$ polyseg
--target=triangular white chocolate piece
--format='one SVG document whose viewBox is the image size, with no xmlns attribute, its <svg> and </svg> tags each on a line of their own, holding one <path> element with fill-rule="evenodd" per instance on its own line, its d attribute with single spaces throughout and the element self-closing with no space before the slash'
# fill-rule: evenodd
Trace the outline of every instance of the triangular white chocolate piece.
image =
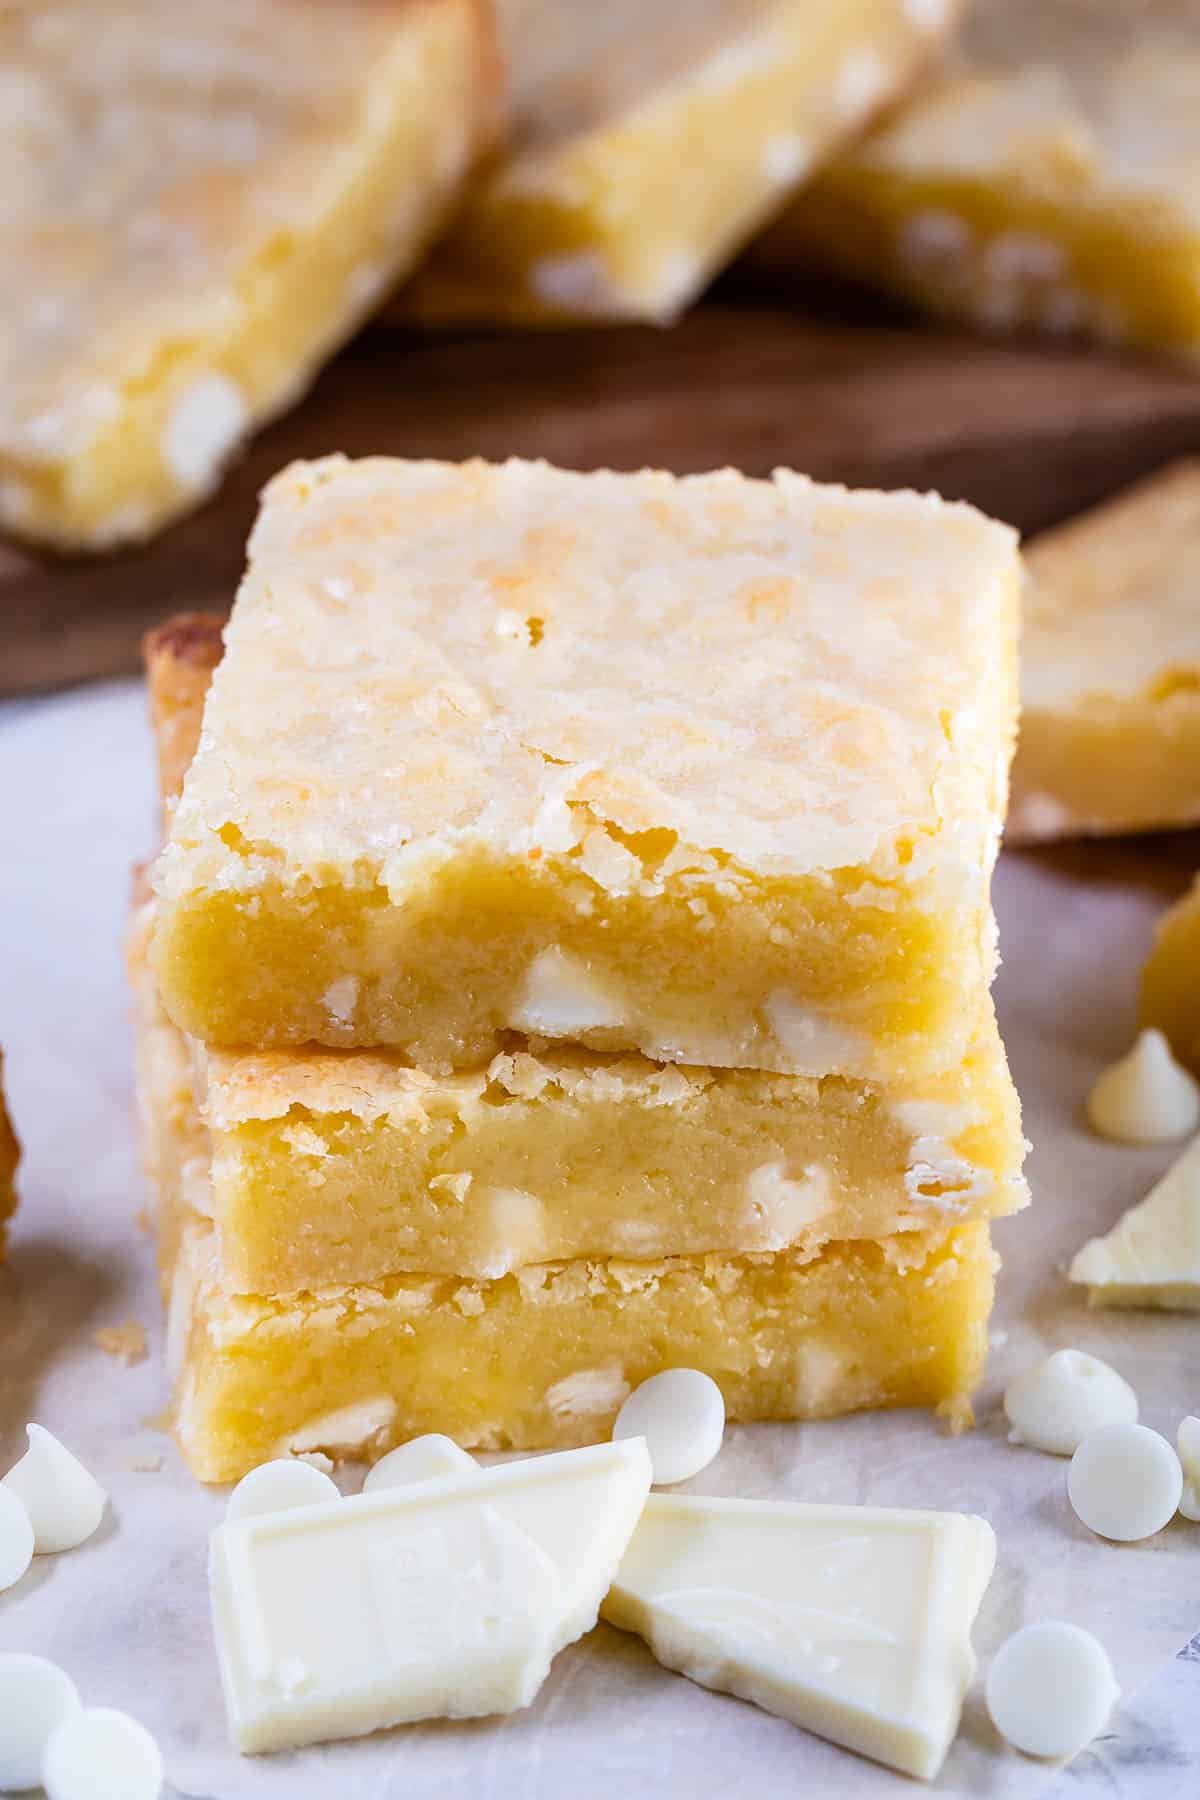
<svg viewBox="0 0 1200 1800">
<path fill-rule="evenodd" d="M 1076 1255 L 1069 1271 L 1071 1280 L 1089 1287 L 1089 1300 L 1092 1305 L 1145 1307 L 1179 1310 L 1200 1310 L 1200 1137 L 1192 1143 L 1145 1199 L 1128 1210 L 1106 1236 L 1089 1241 Z"/>
<path fill-rule="evenodd" d="M 639 1438 L 485 1469 L 474 1468 L 406 1486 L 225 1522 L 212 1535 L 210 1577 L 219 1660 L 232 1740 L 241 1751 L 263 1751 L 358 1735 L 411 1720 L 511 1712 L 532 1702 L 557 1651 L 590 1629 L 649 1494 L 651 1470 L 645 1441 Z"/>
<path fill-rule="evenodd" d="M 995 1535 L 983 1519 L 960 1514 L 652 1494 L 602 1610 L 607 1621 L 644 1636 L 658 1660 L 710 1688 L 731 1692 L 832 1741 L 910 1774 L 933 1778 L 956 1732 L 963 1698 L 975 1668 L 969 1633 L 995 1564 Z"/>
</svg>

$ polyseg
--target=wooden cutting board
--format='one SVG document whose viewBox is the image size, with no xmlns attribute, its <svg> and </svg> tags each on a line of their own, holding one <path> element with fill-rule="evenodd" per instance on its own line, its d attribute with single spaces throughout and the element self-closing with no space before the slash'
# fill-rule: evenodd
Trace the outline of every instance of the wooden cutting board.
<svg viewBox="0 0 1200 1800">
<path fill-rule="evenodd" d="M 538 456 L 576 467 L 661 465 L 684 473 L 729 463 L 756 474 L 783 464 L 853 485 L 930 487 L 966 499 L 1030 532 L 1066 516 L 1179 453 L 1200 449 L 1200 377 L 1178 367 L 1096 351 L 999 343 L 908 326 L 830 323 L 780 306 L 720 302 L 704 305 L 672 330 L 632 329 L 448 339 L 369 332 L 331 366 L 303 404 L 256 440 L 213 502 L 142 549 L 93 561 L 64 561 L 0 545 L 0 695 L 25 692 L 133 669 L 142 631 L 175 610 L 227 607 L 242 566 L 244 544 L 262 482 L 287 460 L 335 451 L 452 458 Z"/>
</svg>

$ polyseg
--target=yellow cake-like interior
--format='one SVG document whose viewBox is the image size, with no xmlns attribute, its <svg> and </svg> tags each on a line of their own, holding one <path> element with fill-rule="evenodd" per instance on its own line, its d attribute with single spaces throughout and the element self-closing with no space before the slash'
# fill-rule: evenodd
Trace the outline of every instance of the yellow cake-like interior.
<svg viewBox="0 0 1200 1800">
<path fill-rule="evenodd" d="M 648 1259 L 711 1252 L 818 1251 L 833 1239 L 882 1237 L 1008 1213 L 1026 1204 L 1019 1106 L 992 1017 L 961 1069 L 919 1083 L 902 1097 L 852 1081 L 652 1064 L 642 1058 L 514 1046 L 485 1070 L 434 1077 L 375 1052 L 212 1052 L 186 1042 L 160 1011 L 139 947 L 147 920 L 135 922 L 131 961 L 147 1031 L 173 1037 L 178 1091 L 196 1091 L 210 1159 L 208 1205 L 218 1235 L 223 1285 L 231 1292 L 276 1294 L 381 1279 L 405 1270 L 489 1278 L 533 1263 L 614 1256 Z"/>
<path fill-rule="evenodd" d="M 995 962 L 990 878 L 1005 802 L 1015 714 L 1016 547 L 1008 530 L 933 497 L 849 493 L 794 477 L 574 475 L 540 466 L 330 460 L 285 471 L 269 488 L 194 760 L 159 868 L 155 968 L 175 1023 L 210 1045 L 390 1046 L 429 1070 L 486 1065 L 513 1030 L 671 1061 L 897 1081 L 959 1064 L 967 1053 Z"/>
</svg>

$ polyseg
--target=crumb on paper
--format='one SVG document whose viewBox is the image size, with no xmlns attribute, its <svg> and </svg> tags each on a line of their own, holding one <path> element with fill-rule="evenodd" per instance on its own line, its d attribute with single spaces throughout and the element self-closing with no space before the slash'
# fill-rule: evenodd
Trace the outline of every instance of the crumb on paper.
<svg viewBox="0 0 1200 1800">
<path fill-rule="evenodd" d="M 294 1460 L 304 1462 L 326 1474 L 331 1474 L 336 1466 L 332 1458 L 320 1451 L 307 1451 L 294 1454 Z"/>
<path fill-rule="evenodd" d="M 165 1460 L 162 1453 L 143 1451 L 132 1453 L 124 1459 L 124 1468 L 130 1472 L 139 1473 L 157 1473 L 161 1471 Z"/>
<path fill-rule="evenodd" d="M 148 1354 L 145 1328 L 135 1320 L 128 1320 L 114 1326 L 104 1327 L 94 1333 L 93 1342 L 105 1353 L 120 1359 L 129 1367 L 145 1360 Z"/>
</svg>

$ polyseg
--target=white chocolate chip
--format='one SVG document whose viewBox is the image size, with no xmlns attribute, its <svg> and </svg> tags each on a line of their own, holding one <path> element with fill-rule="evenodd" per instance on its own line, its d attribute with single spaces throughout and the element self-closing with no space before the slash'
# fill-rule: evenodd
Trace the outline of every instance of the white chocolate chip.
<svg viewBox="0 0 1200 1800">
<path fill-rule="evenodd" d="M 517 1030 L 554 1037 L 571 1036 L 590 1029 L 618 1027 L 623 1024 L 623 1013 L 615 997 L 578 960 L 555 946 L 540 952 L 531 965 L 510 1022 Z"/>
<path fill-rule="evenodd" d="M 491 1255 L 480 1270 L 485 1279 L 497 1279 L 518 1266 L 546 1261 L 546 1218 L 544 1205 L 538 1197 L 522 1189 L 497 1187 L 487 1191 L 485 1198 L 490 1224 Z"/>
<path fill-rule="evenodd" d="M 48 1800 L 158 1800 L 163 1784 L 163 1761 L 154 1737 L 136 1720 L 112 1708 L 83 1709 L 70 1715 L 52 1732 L 43 1757 L 42 1780 Z"/>
<path fill-rule="evenodd" d="M 1103 1073 L 1092 1088 L 1087 1105 L 1090 1122 L 1100 1135 L 1120 1143 L 1165 1143 L 1190 1135 L 1200 1122 L 1200 1089 L 1192 1076 L 1177 1063 L 1163 1034 L 1154 1028 L 1141 1032 L 1132 1050 Z"/>
<path fill-rule="evenodd" d="M 656 312 L 671 312 L 685 305 L 695 294 L 703 282 L 704 266 L 701 258 L 693 250 L 677 247 L 664 253 L 659 259 L 655 275 L 653 304 Z"/>
<path fill-rule="evenodd" d="M 528 277 L 531 290 L 536 297 L 547 304 L 578 315 L 603 315 L 621 310 L 620 300 L 603 257 L 593 250 L 541 258 L 532 266 Z"/>
<path fill-rule="evenodd" d="M 1182 1467 L 1176 1451 L 1163 1436 L 1140 1424 L 1118 1422 L 1091 1432 L 1075 1451 L 1068 1474 L 1068 1496 L 1076 1515 L 1097 1535 L 1119 1542 L 1141 1541 L 1162 1529 L 1179 1508 L 1183 1487 Z"/>
<path fill-rule="evenodd" d="M 204 490 L 212 484 L 225 460 L 249 424 L 249 413 L 241 390 L 228 376 L 213 371 L 199 378 L 177 398 L 166 424 L 161 447 L 163 461 L 179 485 L 190 490 Z"/>
<path fill-rule="evenodd" d="M 313 1421 L 292 1435 L 280 1448 L 281 1454 L 319 1450 L 335 1456 L 357 1454 L 389 1430 L 395 1418 L 396 1402 L 389 1396 L 381 1395 L 376 1398 L 350 1404 Z"/>
<path fill-rule="evenodd" d="M 775 1161 L 755 1168 L 746 1180 L 746 1190 L 750 1228 L 755 1234 L 755 1248 L 779 1250 L 794 1242 L 804 1230 L 827 1215 L 831 1205 L 831 1181 L 828 1171 L 819 1165 L 805 1170 L 797 1177 L 789 1176 L 783 1161 Z"/>
<path fill-rule="evenodd" d="M 1185 1479 L 1179 1510 L 1184 1517 L 1193 1521 L 1200 1521 L 1200 1418 L 1188 1416 L 1180 1424 L 1177 1435 L 1177 1447 Z"/>
<path fill-rule="evenodd" d="M 49 1432 L 37 1424 L 27 1425 L 28 1451 L 3 1479 L 3 1487 L 21 1499 L 33 1527 L 37 1554 L 63 1552 L 77 1547 L 93 1534 L 100 1524 L 107 1498 L 104 1490 L 79 1460 Z"/>
<path fill-rule="evenodd" d="M 667 1369 L 643 1382 L 622 1404 L 613 1429 L 613 1439 L 644 1437 L 650 1454 L 654 1486 L 671 1485 L 692 1478 L 711 1463 L 721 1448 L 725 1424 L 725 1404 L 720 1388 L 706 1373 L 690 1368 Z"/>
<path fill-rule="evenodd" d="M 546 1405 L 556 1419 L 586 1418 L 614 1413 L 631 1391 L 620 1364 L 611 1365 L 577 1371 L 553 1384 L 545 1396 Z"/>
<path fill-rule="evenodd" d="M 901 225 L 897 241 L 897 253 L 902 263 L 915 268 L 965 262 L 972 252 L 974 236 L 971 226 L 962 216 L 945 210 L 930 208 L 919 211 L 906 218 Z"/>
<path fill-rule="evenodd" d="M 359 995 L 360 983 L 356 976 L 346 975 L 336 979 L 328 985 L 322 997 L 322 1002 L 334 1023 L 343 1027 L 352 1027 Z"/>
<path fill-rule="evenodd" d="M 843 64 L 835 85 L 834 104 L 840 117 L 848 121 L 861 119 L 882 97 L 887 88 L 887 74 L 884 64 L 877 54 L 869 50 L 858 50 L 851 53 Z"/>
<path fill-rule="evenodd" d="M 35 1541 L 33 1527 L 23 1503 L 16 1494 L 0 1486 L 0 1592 L 12 1586 L 27 1572 L 34 1554 Z"/>
<path fill-rule="evenodd" d="M 1108 1424 L 1137 1422 L 1139 1406 L 1134 1390 L 1115 1370 L 1099 1359 L 1077 1349 L 1067 1348 L 1056 1352 L 1036 1363 L 1010 1384 L 1004 1395 L 1004 1408 L 1011 1427 L 1010 1442 L 1023 1443 L 1052 1454 L 1071 1456 L 1091 1431 Z"/>
<path fill-rule="evenodd" d="M 1002 283 L 1015 282 L 1041 283 L 1054 281 L 1065 269 L 1066 255 L 1062 246 L 1052 239 L 1034 233 L 1015 231 L 1000 232 L 988 243 L 983 255 L 983 265 L 986 277 Z"/>
<path fill-rule="evenodd" d="M 78 1692 L 67 1674 L 55 1664 L 36 1655 L 17 1653 L 0 1654 L 0 1793 L 22 1793 L 40 1786 L 42 1761 L 47 1741 L 55 1729 L 81 1706 Z"/>
<path fill-rule="evenodd" d="M 763 173 L 771 186 L 788 187 L 798 182 L 811 168 L 813 160 L 811 146 L 798 132 L 776 133 L 766 143 L 763 153 Z"/>
<path fill-rule="evenodd" d="M 261 1464 L 238 1482 L 230 1496 L 226 1512 L 226 1520 L 237 1520 L 340 1499 L 340 1492 L 330 1476 L 306 1461 L 293 1458 L 280 1458 Z"/>
<path fill-rule="evenodd" d="M 863 1044 L 858 1035 L 833 1021 L 816 1009 L 805 1005 L 784 989 L 771 993 L 765 1007 L 767 1022 L 796 1072 L 822 1074 L 845 1067 L 863 1053 Z"/>
<path fill-rule="evenodd" d="M 1009 1638 L 994 1657 L 986 1679 L 986 1703 L 994 1725 L 1007 1741 L 1027 1754 L 1039 1757 L 1067 1757 L 1080 1749 L 1102 1730 L 1120 1694 L 1111 1663 L 1102 1645 L 1089 1633 L 1067 1622 L 1045 1621 L 1025 1627 Z"/>
<path fill-rule="evenodd" d="M 447 1474 L 461 1474 L 478 1466 L 473 1457 L 445 1434 L 429 1433 L 414 1439 L 392 1450 L 371 1467 L 364 1480 L 363 1492 L 374 1492 L 386 1489 L 415 1486 Z"/>
<path fill-rule="evenodd" d="M 903 9 L 909 20 L 918 30 L 933 32 L 939 31 L 949 23 L 951 0 L 903 0 Z"/>
</svg>

